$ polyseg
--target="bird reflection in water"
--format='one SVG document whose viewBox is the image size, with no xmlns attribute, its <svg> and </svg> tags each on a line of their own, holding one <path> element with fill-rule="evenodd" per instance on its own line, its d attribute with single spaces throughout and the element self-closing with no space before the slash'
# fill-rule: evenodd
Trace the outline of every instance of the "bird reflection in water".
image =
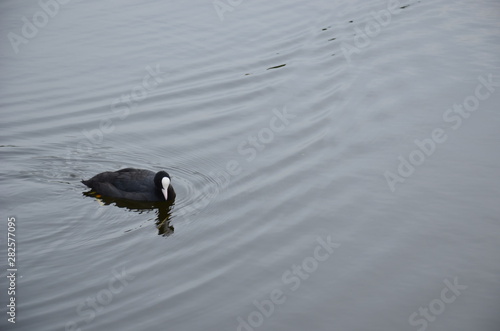
<svg viewBox="0 0 500 331">
<path fill-rule="evenodd" d="M 94 197 L 101 205 L 109 205 L 113 204 L 120 208 L 125 208 L 131 211 L 142 213 L 146 211 L 155 210 L 157 216 L 155 222 L 156 226 L 158 230 L 158 234 L 166 237 L 174 233 L 174 227 L 170 224 L 171 212 L 175 202 L 171 201 L 154 202 L 138 201 L 105 197 L 92 191 L 83 192 L 84 196 Z"/>
</svg>

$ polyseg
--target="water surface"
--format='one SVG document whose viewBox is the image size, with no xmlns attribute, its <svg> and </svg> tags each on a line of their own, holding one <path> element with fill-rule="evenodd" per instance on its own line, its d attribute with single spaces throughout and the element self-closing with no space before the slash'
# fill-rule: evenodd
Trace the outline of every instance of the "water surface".
<svg viewBox="0 0 500 331">
<path fill-rule="evenodd" d="M 500 251 L 499 197 L 500 7 L 497 1 L 403 1 L 393 7 L 388 1 L 293 1 L 222 1 L 124 2 L 74 1 L 49 9 L 46 25 L 39 2 L 4 1 L 0 6 L 1 134 L 2 256 L 6 257 L 6 217 L 17 218 L 17 318 L 15 326 L 6 320 L 6 267 L 2 271 L 2 330 L 273 330 L 498 330 Z M 169 171 L 178 196 L 173 206 L 130 205 L 90 197 L 81 181 L 101 172 L 129 167 Z M 23 36 L 23 16 L 32 23 L 34 14 L 40 27 L 28 37 Z M 8 33 L 27 39 L 13 47 Z"/>
</svg>

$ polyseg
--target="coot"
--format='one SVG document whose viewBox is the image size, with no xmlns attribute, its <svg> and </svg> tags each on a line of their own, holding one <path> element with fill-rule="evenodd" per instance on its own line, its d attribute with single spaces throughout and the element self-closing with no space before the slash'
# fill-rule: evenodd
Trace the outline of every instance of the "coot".
<svg viewBox="0 0 500 331">
<path fill-rule="evenodd" d="M 104 196 L 116 198 L 120 198 L 139 201 L 174 201 L 176 194 L 172 186 L 169 174 L 163 170 L 156 173 L 148 170 L 130 168 L 126 168 L 113 172 L 104 172 L 97 175 L 88 180 L 82 180 L 83 183 L 97 193 Z"/>
</svg>

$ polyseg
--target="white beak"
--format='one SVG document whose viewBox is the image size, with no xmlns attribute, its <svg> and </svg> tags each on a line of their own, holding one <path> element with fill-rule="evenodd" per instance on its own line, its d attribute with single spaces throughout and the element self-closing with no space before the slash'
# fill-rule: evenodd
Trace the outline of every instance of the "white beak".
<svg viewBox="0 0 500 331">
<path fill-rule="evenodd" d="M 168 200 L 168 188 L 170 184 L 170 179 L 167 177 L 163 177 L 161 183 L 162 181 L 162 192 L 165 198 L 165 200 Z"/>
</svg>

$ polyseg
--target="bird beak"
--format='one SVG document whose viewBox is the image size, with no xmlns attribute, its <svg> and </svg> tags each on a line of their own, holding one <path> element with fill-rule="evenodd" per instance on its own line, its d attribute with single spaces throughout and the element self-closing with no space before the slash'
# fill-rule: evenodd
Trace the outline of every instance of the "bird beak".
<svg viewBox="0 0 500 331">
<path fill-rule="evenodd" d="M 170 179 L 166 177 L 165 176 L 162 180 L 162 192 L 165 198 L 165 200 L 168 200 L 168 188 L 170 184 Z"/>
</svg>

